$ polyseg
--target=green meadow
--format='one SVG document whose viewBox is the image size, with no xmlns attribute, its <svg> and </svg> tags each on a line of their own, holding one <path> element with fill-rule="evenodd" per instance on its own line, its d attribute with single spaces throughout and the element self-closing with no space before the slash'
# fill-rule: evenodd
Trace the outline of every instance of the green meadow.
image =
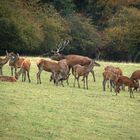
<svg viewBox="0 0 140 140">
<path fill-rule="evenodd" d="M 95 67 L 96 82 L 94 82 L 91 73 L 89 76 L 89 90 L 83 89 L 83 84 L 81 80 L 80 83 L 81 87 L 80 90 L 77 86 L 73 89 L 73 83 L 74 79 L 72 75 L 70 76 L 69 85 L 64 82 L 65 87 L 60 86 L 56 86 L 51 82 L 49 82 L 50 73 L 46 72 L 42 72 L 41 76 L 42 84 L 37 84 L 36 77 L 37 70 L 36 62 L 40 57 L 29 57 L 32 63 L 30 72 L 31 78 L 31 83 L 21 81 L 21 76 L 17 83 L 0 82 L 0 140 L 140 140 L 140 92 L 134 92 L 135 99 L 131 99 L 127 89 L 116 96 L 114 92 L 110 92 L 108 88 L 107 88 L 106 92 L 103 92 L 102 87 L 102 73 L 105 66 L 110 65 L 116 66 L 120 67 L 123 71 L 124 75 L 130 76 L 132 72 L 140 68 L 140 64 L 124 63 L 102 62 L 99 61 L 102 67 Z M 10 69 L 7 63 L 3 69 L 5 75 L 10 75 Z"/>
</svg>

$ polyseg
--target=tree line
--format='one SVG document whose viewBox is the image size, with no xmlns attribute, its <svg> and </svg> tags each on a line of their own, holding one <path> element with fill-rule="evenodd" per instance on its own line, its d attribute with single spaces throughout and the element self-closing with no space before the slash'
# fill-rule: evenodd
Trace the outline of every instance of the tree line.
<svg viewBox="0 0 140 140">
<path fill-rule="evenodd" d="M 6 50 L 17 52 L 21 54 L 28 55 L 50 55 L 51 50 L 56 48 L 60 41 L 70 40 L 70 44 L 64 49 L 62 53 L 67 54 L 77 54 L 89 56 L 89 57 L 98 59 L 118 61 L 140 61 L 140 1 L 138 0 L 71 0 L 64 0 L 66 1 L 58 0 L 8 0 L 4 1 L 0 0 L 0 53 L 4 54 Z"/>
</svg>

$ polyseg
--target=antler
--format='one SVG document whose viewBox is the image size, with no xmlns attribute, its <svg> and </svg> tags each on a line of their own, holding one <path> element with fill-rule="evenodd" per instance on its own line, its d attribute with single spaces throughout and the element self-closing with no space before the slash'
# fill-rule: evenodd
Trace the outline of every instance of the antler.
<svg viewBox="0 0 140 140">
<path fill-rule="evenodd" d="M 68 45 L 70 41 L 69 40 L 65 40 L 59 49 L 59 52 L 63 50 L 64 50 L 64 48 Z"/>
<path fill-rule="evenodd" d="M 55 50 L 51 50 L 52 53 L 58 53 L 64 49 L 69 43 L 70 41 L 69 40 L 65 40 L 64 42 L 61 41 L 58 45 L 57 50 L 56 48 L 56 52 Z"/>
<path fill-rule="evenodd" d="M 61 51 L 60 50 L 63 44 L 62 41 L 61 41 L 58 46 L 57 50 L 56 51 L 57 53 Z"/>
</svg>

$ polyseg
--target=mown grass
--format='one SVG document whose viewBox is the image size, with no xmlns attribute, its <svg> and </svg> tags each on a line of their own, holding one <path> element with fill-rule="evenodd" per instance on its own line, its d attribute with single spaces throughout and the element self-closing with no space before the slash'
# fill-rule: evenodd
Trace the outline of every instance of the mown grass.
<svg viewBox="0 0 140 140">
<path fill-rule="evenodd" d="M 140 140 L 140 93 L 135 93 L 135 99 L 130 99 L 127 91 L 123 92 L 116 97 L 114 92 L 110 93 L 108 88 L 106 92 L 102 92 L 102 76 L 103 68 L 107 65 L 111 65 L 118 66 L 123 69 L 125 75 L 130 76 L 133 71 L 140 68 L 140 64 L 123 63 L 119 63 L 99 62 L 101 65 L 101 67 L 95 67 L 96 79 L 97 80 L 94 84 L 91 74 L 89 77 L 89 90 L 86 90 L 77 88 L 73 88 L 73 76 L 70 76 L 70 84 L 68 87 L 65 83 L 65 87 L 55 86 L 49 82 L 50 73 L 43 72 L 41 76 L 42 78 L 42 84 L 37 86 L 36 81 L 36 76 L 37 68 L 35 63 L 38 58 L 31 57 L 32 66 L 31 67 L 31 78 L 32 82 L 29 84 L 28 82 L 22 83 L 21 79 L 16 83 L 12 83 L 0 82 L 0 139 L 3 140 L 119 140 Z M 4 68 L 5 75 L 10 75 L 10 70 L 7 64 Z M 81 82 L 80 82 L 82 87 L 82 80 Z"/>
</svg>

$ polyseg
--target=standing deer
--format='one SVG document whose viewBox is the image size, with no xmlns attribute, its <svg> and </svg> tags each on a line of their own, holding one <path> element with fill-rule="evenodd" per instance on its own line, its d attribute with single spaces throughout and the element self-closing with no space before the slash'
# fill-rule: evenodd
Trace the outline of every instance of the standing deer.
<svg viewBox="0 0 140 140">
<path fill-rule="evenodd" d="M 4 65 L 8 62 L 10 57 L 10 52 L 9 54 L 6 50 L 6 54 L 5 58 L 0 58 L 0 75 L 3 75 L 3 70 L 2 70 Z"/>
<path fill-rule="evenodd" d="M 66 55 L 60 54 L 60 50 L 61 52 L 65 47 L 66 46 L 69 44 L 69 40 L 67 41 L 62 42 L 64 43 L 60 42 L 60 45 L 59 43 L 58 47 L 56 51 L 53 51 L 51 52 L 55 54 L 52 56 L 51 55 L 51 59 L 59 61 L 59 60 L 66 59 L 67 63 L 69 67 L 69 71 L 74 65 L 80 64 L 78 65 L 84 66 L 88 66 L 92 60 L 91 58 L 79 55 L 72 55 L 74 54 L 70 55 Z M 94 82 L 96 81 L 95 79 L 95 75 L 93 69 L 89 72 L 91 72 L 93 76 Z"/>
<path fill-rule="evenodd" d="M 106 66 L 104 69 L 103 76 L 103 82 L 102 83 L 103 87 L 103 91 L 105 91 L 106 86 L 106 82 L 110 82 L 108 84 L 108 88 L 110 84 L 110 91 L 112 91 L 112 87 L 115 87 L 115 84 L 118 78 L 123 75 L 123 74 L 122 70 L 118 67 L 116 67 L 109 65 L 110 66 Z"/>
<path fill-rule="evenodd" d="M 102 84 L 103 86 L 103 91 L 107 90 L 106 89 L 106 82 L 109 81 L 110 86 L 110 90 L 112 93 L 112 87 L 115 87 L 115 83 L 116 83 L 118 77 L 117 76 L 114 72 L 110 71 L 107 71 L 107 70 L 103 72 L 103 80 Z"/>
<path fill-rule="evenodd" d="M 89 74 L 92 70 L 94 66 L 99 66 L 101 65 L 95 62 L 96 61 L 91 60 L 90 64 L 87 66 L 82 66 L 78 64 L 73 67 L 73 74 L 75 78 L 74 81 L 74 85 L 73 85 L 75 88 L 75 82 L 77 79 L 78 87 L 80 88 L 79 80 L 80 76 L 83 76 L 84 87 L 85 89 L 85 84 L 87 89 L 88 89 L 88 76 Z"/>
<path fill-rule="evenodd" d="M 137 70 L 133 72 L 130 78 L 139 82 L 140 78 L 140 70 Z M 140 92 L 140 88 L 139 86 L 139 90 Z"/>
<path fill-rule="evenodd" d="M 29 75 L 31 63 L 29 59 L 26 59 L 22 62 L 20 70 L 17 72 L 15 78 L 18 79 L 22 72 L 22 82 L 26 81 L 26 72 L 27 74 L 27 75 L 29 83 L 31 82 L 30 77 L 30 73 Z"/>
<path fill-rule="evenodd" d="M 67 63 L 64 62 L 64 60 L 59 61 L 49 60 L 40 59 L 37 63 L 38 70 L 37 75 L 37 83 L 40 83 L 41 85 L 41 76 L 40 78 L 41 73 L 43 70 L 49 72 L 51 72 L 52 73 L 51 78 L 50 80 L 54 80 L 54 83 L 57 84 L 56 81 L 56 79 L 55 79 L 59 73 L 62 73 L 63 75 L 67 74 L 68 70 L 69 72 L 68 68 Z"/>
<path fill-rule="evenodd" d="M 9 66 L 11 67 L 11 74 L 13 77 L 13 70 L 15 70 L 15 74 L 16 76 L 17 69 L 20 68 L 21 68 L 22 63 L 25 59 L 26 58 L 21 58 L 20 59 L 19 54 L 13 54 L 13 56 L 12 54 L 9 62 Z"/>
</svg>

